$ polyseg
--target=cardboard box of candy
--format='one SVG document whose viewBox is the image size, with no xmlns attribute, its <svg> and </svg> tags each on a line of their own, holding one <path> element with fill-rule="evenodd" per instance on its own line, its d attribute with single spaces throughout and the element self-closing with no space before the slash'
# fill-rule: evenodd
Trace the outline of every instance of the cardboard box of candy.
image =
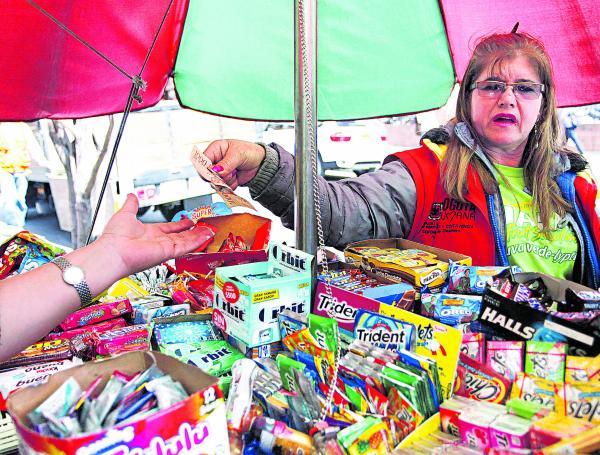
<svg viewBox="0 0 600 455">
<path fill-rule="evenodd" d="M 566 342 L 569 346 L 569 353 L 581 356 L 594 356 L 600 353 L 600 322 L 598 310 L 600 306 L 600 294 L 594 290 L 573 282 L 559 279 L 540 273 L 519 273 L 508 275 L 496 277 L 495 282 L 488 286 L 483 296 L 479 317 L 481 322 L 503 336 L 512 339 Z"/>
<path fill-rule="evenodd" d="M 243 342 L 250 348 L 279 341 L 280 333 L 278 326 L 278 313 L 286 308 L 301 314 L 309 313 L 311 300 L 311 267 L 313 256 L 282 244 L 270 243 L 268 261 L 227 267 L 220 267 L 216 270 L 214 296 L 213 321 L 221 330 Z"/>
<path fill-rule="evenodd" d="M 419 288 L 426 286 L 431 290 L 441 287 L 447 280 L 449 260 L 466 265 L 471 265 L 472 261 L 470 257 L 457 253 L 429 246 L 404 239 L 376 239 L 361 241 L 348 245 L 344 252 L 347 262 L 357 264 L 361 267 L 387 279 L 407 282 Z"/>
<path fill-rule="evenodd" d="M 331 276 L 332 301 L 328 296 L 325 283 L 325 278 L 324 274 L 319 274 L 313 307 L 314 314 L 330 317 L 330 313 L 334 314 L 340 328 L 350 334 L 354 331 L 356 313 L 360 309 L 377 312 L 381 303 L 389 304 L 409 311 L 413 310 L 416 293 L 414 287 L 405 283 L 399 283 L 376 275 L 370 272 L 359 269 L 354 265 L 342 263 L 336 263 L 329 266 Z M 356 283 L 360 286 L 366 280 L 376 280 L 379 286 L 361 286 L 360 290 L 346 287 L 349 284 Z M 357 271 L 363 272 L 360 276 L 355 275 Z"/>
<path fill-rule="evenodd" d="M 269 241 L 271 225 L 272 220 L 248 213 L 243 213 L 202 219 L 203 223 L 213 226 L 216 230 L 214 239 L 208 246 L 205 252 L 187 254 L 175 260 L 177 274 L 181 274 L 185 271 L 205 275 L 219 267 L 265 261 L 268 259 L 266 251 Z M 225 248 L 228 251 L 222 251 L 227 242 L 232 238 L 239 243 L 238 248 Z M 240 245 L 243 239 L 244 245 Z"/>
<path fill-rule="evenodd" d="M 19 434 L 22 439 L 21 453 L 76 453 L 82 455 L 101 453 L 229 453 L 229 448 L 223 395 L 217 384 L 217 379 L 204 373 L 199 369 L 162 354 L 134 352 L 122 355 L 108 360 L 88 363 L 54 374 L 48 382 L 37 387 L 22 389 L 8 399 L 8 409 L 15 422 Z M 99 387 L 103 388 L 114 371 L 129 376 L 147 369 L 155 362 L 159 369 L 181 384 L 189 396 L 184 400 L 146 416 L 99 431 L 84 433 L 78 436 L 64 438 L 45 436 L 31 428 L 28 416 L 43 403 L 67 381 L 74 378 L 83 390 L 87 389 L 98 377 L 102 378 Z"/>
</svg>

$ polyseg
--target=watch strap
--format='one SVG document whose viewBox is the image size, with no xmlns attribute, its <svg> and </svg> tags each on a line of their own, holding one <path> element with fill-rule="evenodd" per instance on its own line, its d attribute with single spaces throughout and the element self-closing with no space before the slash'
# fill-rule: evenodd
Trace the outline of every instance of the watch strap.
<svg viewBox="0 0 600 455">
<path fill-rule="evenodd" d="M 89 306 L 92 302 L 92 295 L 87 283 L 84 279 L 79 282 L 71 285 L 74 287 L 80 299 L 81 307 Z M 59 256 L 50 261 L 54 264 L 63 272 L 63 281 L 64 279 L 64 274 L 66 270 L 74 266 L 71 262 L 64 257 Z M 65 279 L 65 283 L 70 284 Z"/>
</svg>

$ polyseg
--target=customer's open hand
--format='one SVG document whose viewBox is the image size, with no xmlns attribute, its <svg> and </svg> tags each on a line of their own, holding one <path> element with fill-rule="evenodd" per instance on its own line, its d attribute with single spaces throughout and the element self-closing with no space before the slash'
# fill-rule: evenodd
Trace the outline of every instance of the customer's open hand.
<svg viewBox="0 0 600 455">
<path fill-rule="evenodd" d="M 136 218 L 138 207 L 138 200 L 133 194 L 129 194 L 123 208 L 113 215 L 106 226 L 104 231 L 97 241 L 103 244 L 107 253 L 115 256 L 115 266 L 125 275 L 140 271 L 166 260 L 183 255 L 194 250 L 214 236 L 214 234 L 210 229 L 203 226 L 193 227 L 194 223 L 190 220 L 186 219 L 176 222 L 149 224 L 143 223 Z"/>
</svg>

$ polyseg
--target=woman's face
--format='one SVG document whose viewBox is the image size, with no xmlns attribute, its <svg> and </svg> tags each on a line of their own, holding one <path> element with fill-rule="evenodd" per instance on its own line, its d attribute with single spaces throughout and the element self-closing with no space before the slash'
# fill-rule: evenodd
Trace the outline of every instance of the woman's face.
<svg viewBox="0 0 600 455">
<path fill-rule="evenodd" d="M 506 90 L 497 97 L 489 97 L 481 94 L 477 88 L 471 91 L 471 113 L 473 126 L 483 142 L 484 147 L 495 152 L 502 152 L 523 153 L 528 137 L 538 118 L 543 100 L 543 94 L 536 99 L 526 99 L 516 96 L 512 86 L 507 86 Z M 490 66 L 476 78 L 476 82 L 492 80 L 509 83 L 520 82 L 530 82 L 541 83 L 540 78 L 533 66 L 526 57 L 518 56 L 495 70 L 493 75 Z"/>
</svg>

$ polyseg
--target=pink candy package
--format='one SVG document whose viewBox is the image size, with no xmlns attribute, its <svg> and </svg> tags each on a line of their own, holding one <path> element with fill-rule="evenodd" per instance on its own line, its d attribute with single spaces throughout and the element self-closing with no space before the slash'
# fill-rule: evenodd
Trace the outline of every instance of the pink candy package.
<svg viewBox="0 0 600 455">
<path fill-rule="evenodd" d="M 113 355 L 118 353 L 127 352 L 134 350 L 149 350 L 149 340 L 150 334 L 146 325 L 135 325 L 126 327 L 119 329 L 104 332 L 97 334 L 96 354 L 102 356 Z"/>
<path fill-rule="evenodd" d="M 93 305 L 79 310 L 71 314 L 59 325 L 62 330 L 66 330 L 86 326 L 114 318 L 132 312 L 132 308 L 128 299 L 124 299 L 118 301 Z"/>
<path fill-rule="evenodd" d="M 71 340 L 74 338 L 86 333 L 97 333 L 124 327 L 127 325 L 126 321 L 120 317 L 90 325 L 61 332 L 54 332 L 49 334 L 46 338 L 47 340 L 62 339 L 67 339 Z"/>
<path fill-rule="evenodd" d="M 485 335 L 482 333 L 475 333 L 469 332 L 463 334 L 461 347 L 460 352 L 480 363 L 484 363 L 485 357 Z"/>
<path fill-rule="evenodd" d="M 524 365 L 523 361 L 524 355 L 524 343 L 521 341 L 488 341 L 487 346 L 486 364 L 503 376 L 507 378 L 512 382 L 518 373 L 523 371 Z"/>
</svg>

